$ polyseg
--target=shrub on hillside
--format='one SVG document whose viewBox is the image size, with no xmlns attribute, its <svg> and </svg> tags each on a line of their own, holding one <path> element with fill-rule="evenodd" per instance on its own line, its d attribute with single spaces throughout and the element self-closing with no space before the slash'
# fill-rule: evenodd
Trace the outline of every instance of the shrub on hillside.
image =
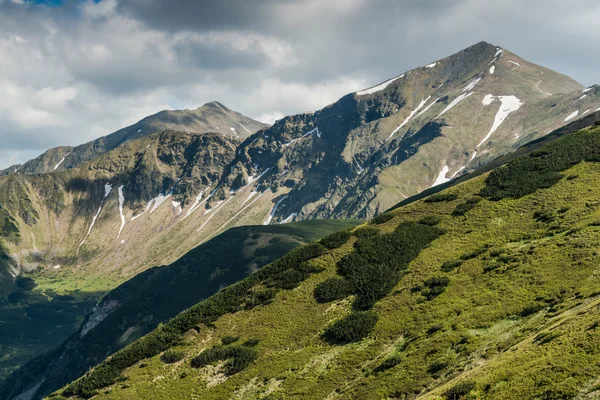
<svg viewBox="0 0 600 400">
<path fill-rule="evenodd" d="M 230 376 L 243 370 L 258 358 L 258 352 L 253 348 L 246 346 L 230 346 L 226 347 L 220 346 L 215 346 L 215 347 L 205 350 L 191 360 L 191 366 L 194 368 L 200 368 L 221 361 L 227 360 L 224 366 L 224 373 Z"/>
<path fill-rule="evenodd" d="M 239 341 L 239 337 L 237 336 L 226 336 L 221 339 L 221 343 L 224 345 L 229 345 Z"/>
<path fill-rule="evenodd" d="M 600 160 L 600 135 L 585 131 L 581 131 L 558 139 L 527 155 L 519 157 L 502 167 L 494 169 L 485 180 L 486 186 L 480 191 L 480 195 L 491 200 L 500 200 L 504 198 L 518 198 L 533 193 L 539 189 L 551 187 L 562 179 L 562 172 L 583 161 L 596 162 Z"/>
<path fill-rule="evenodd" d="M 390 212 L 389 212 L 378 215 L 371 220 L 371 224 L 377 225 L 382 224 L 389 221 L 394 218 L 394 214 Z"/>
<path fill-rule="evenodd" d="M 365 238 L 375 236 L 379 234 L 380 233 L 380 229 L 372 226 L 365 226 L 356 229 L 353 234 L 358 238 Z"/>
<path fill-rule="evenodd" d="M 317 301 L 324 303 L 343 299 L 354 293 L 355 289 L 347 279 L 340 277 L 332 277 L 320 283 L 315 289 L 314 294 Z"/>
<path fill-rule="evenodd" d="M 165 351 L 161 357 L 162 361 L 168 364 L 177 362 L 183 359 L 184 355 L 182 351 L 180 351 L 171 349 L 166 351 Z"/>
<path fill-rule="evenodd" d="M 481 197 L 472 197 L 465 202 L 457 205 L 455 209 L 453 210 L 452 215 L 457 216 L 462 216 L 466 214 L 467 212 L 471 210 L 482 200 Z"/>
<path fill-rule="evenodd" d="M 413 222 L 406 222 L 399 225 L 393 232 L 366 237 L 359 238 L 355 244 L 355 251 L 338 262 L 337 266 L 339 274 L 347 279 L 355 289 L 357 296 L 355 306 L 362 309 L 369 308 L 378 300 L 389 293 L 401 278 L 403 271 L 407 269 L 408 265 L 420 252 L 426 246 L 443 233 L 442 229 Z"/>
<path fill-rule="evenodd" d="M 333 323 L 327 330 L 324 335 L 324 337 L 332 341 L 346 343 L 359 340 L 370 334 L 374 327 L 378 319 L 378 315 L 372 311 L 364 311 L 362 312 L 354 312 L 343 318 Z"/>
<path fill-rule="evenodd" d="M 460 256 L 460 260 L 466 261 L 471 259 L 476 258 L 485 253 L 488 251 L 488 248 L 486 246 L 476 249 L 469 253 L 466 253 Z"/>
<path fill-rule="evenodd" d="M 453 201 L 457 199 L 459 197 L 455 194 L 445 193 L 438 193 L 440 194 L 435 194 L 430 196 L 423 201 L 426 203 L 447 202 Z"/>
<path fill-rule="evenodd" d="M 390 369 L 400 364 L 402 360 L 401 355 L 399 354 L 395 354 L 385 359 L 375 370 L 375 372 L 382 372 Z"/>
<path fill-rule="evenodd" d="M 433 277 L 425 281 L 423 285 L 427 288 L 420 291 L 428 300 L 430 300 L 439 295 L 443 293 L 448 285 L 450 280 L 445 276 L 440 276 L 436 277 Z"/>
<path fill-rule="evenodd" d="M 321 239 L 320 243 L 324 246 L 329 249 L 335 249 L 340 247 L 345 244 L 352 235 L 352 233 L 348 230 L 342 230 L 344 231 L 339 231 L 331 234 L 322 239 Z"/>
<path fill-rule="evenodd" d="M 443 394 L 447 400 L 459 400 L 467 396 L 470 392 L 476 388 L 476 383 L 472 381 L 463 381 L 456 384 L 444 393 Z"/>
<path fill-rule="evenodd" d="M 462 265 L 462 262 L 458 260 L 450 260 L 452 261 L 447 261 L 442 264 L 441 269 L 444 272 L 448 272 L 453 270 L 457 268 Z"/>
<path fill-rule="evenodd" d="M 257 346 L 260 342 L 260 340 L 256 338 L 251 338 L 247 340 L 241 345 L 249 347 L 253 347 Z"/>
<path fill-rule="evenodd" d="M 419 223 L 424 225 L 433 226 L 438 225 L 440 222 L 441 221 L 439 217 L 435 216 L 427 216 L 418 221 L 420 222 Z"/>
</svg>

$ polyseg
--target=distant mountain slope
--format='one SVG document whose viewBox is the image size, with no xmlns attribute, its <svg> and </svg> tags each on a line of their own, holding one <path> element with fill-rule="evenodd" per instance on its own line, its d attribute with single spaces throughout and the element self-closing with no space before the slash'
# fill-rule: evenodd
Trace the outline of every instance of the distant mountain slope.
<svg viewBox="0 0 600 400">
<path fill-rule="evenodd" d="M 225 199 L 229 190 L 243 185 L 245 175 L 265 173 L 263 181 L 280 188 L 285 195 L 274 212 L 273 221 L 356 216 L 363 218 L 371 217 L 403 199 L 480 167 L 491 160 L 572 121 L 580 116 L 600 108 L 600 87 L 585 89 L 572 79 L 526 61 L 504 49 L 482 42 L 449 57 L 405 73 L 373 88 L 347 95 L 335 103 L 317 112 L 289 116 L 277 122 L 258 136 L 247 139 L 239 149 L 234 168 L 227 172 L 219 197 Z"/>
<path fill-rule="evenodd" d="M 11 167 L 0 172 L 0 176 L 16 172 L 26 174 L 45 173 L 64 170 L 76 167 L 129 141 L 148 136 L 167 130 L 179 131 L 195 133 L 204 133 L 215 132 L 227 136 L 244 139 L 259 130 L 268 126 L 229 109 L 221 103 L 214 101 L 193 110 L 164 110 L 145 118 L 133 125 L 121 129 L 111 134 L 88 143 L 75 147 L 60 147 L 49 150 L 40 156 L 21 165 Z"/>
<path fill-rule="evenodd" d="M 386 398 L 448 399 L 469 398 L 492 399 L 547 399 L 598 398 L 600 370 L 600 316 L 596 251 L 599 238 L 600 120 L 597 125 L 566 135 L 485 174 L 385 214 L 347 234 L 342 232 L 295 250 L 251 276 L 187 310 L 147 336 L 126 347 L 51 398 L 139 399 L 203 398 L 377 399 Z M 266 301 L 250 302 L 265 287 L 277 293 Z"/>
<path fill-rule="evenodd" d="M 347 221 L 308 221 L 299 223 L 271 226 L 252 226 L 232 229 L 197 247 L 170 265 L 149 269 L 109 292 L 87 317 L 76 333 L 56 349 L 32 361 L 11 376 L 0 388 L 0 398 L 11 398 L 24 389 L 43 381 L 37 388 L 36 398 L 58 388 L 77 377 L 108 356 L 129 343 L 153 330 L 158 324 L 171 318 L 187 308 L 211 295 L 221 288 L 237 282 L 298 246 L 318 239 L 334 231 L 354 226 L 359 222 Z"/>
</svg>

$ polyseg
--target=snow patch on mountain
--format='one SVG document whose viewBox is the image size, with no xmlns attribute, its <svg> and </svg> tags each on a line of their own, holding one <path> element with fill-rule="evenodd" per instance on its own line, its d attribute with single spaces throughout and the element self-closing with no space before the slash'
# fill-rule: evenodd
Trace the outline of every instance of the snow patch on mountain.
<svg viewBox="0 0 600 400">
<path fill-rule="evenodd" d="M 104 198 L 108 197 L 112 190 L 112 185 L 107 183 L 104 187 L 105 192 L 104 194 Z"/>
<path fill-rule="evenodd" d="M 297 215 L 297 213 L 292 213 L 286 218 L 282 221 L 281 220 L 281 224 L 290 223 Z"/>
<path fill-rule="evenodd" d="M 440 97 L 439 97 L 436 99 L 426 107 L 418 113 L 415 117 L 416 118 L 420 117 L 420 116 L 426 112 L 442 98 Z"/>
<path fill-rule="evenodd" d="M 390 135 L 387 140 L 389 141 L 395 134 L 396 132 L 406 125 L 423 106 L 428 102 L 431 97 L 432 96 L 430 96 L 423 100 L 422 100 L 415 110 L 411 111 L 411 113 L 406 118 Z"/>
<path fill-rule="evenodd" d="M 437 62 L 433 62 L 433 63 L 426 65 L 425 68 L 432 68 L 436 66 L 437 64 Z"/>
<path fill-rule="evenodd" d="M 451 102 L 436 118 L 440 117 L 453 108 L 465 99 L 472 95 L 475 92 L 471 92 L 469 93 L 465 93 L 460 95 Z"/>
<path fill-rule="evenodd" d="M 451 179 L 445 177 L 449 171 L 449 169 L 448 165 L 444 165 L 438 176 L 435 181 L 431 187 L 434 187 L 447 182 Z"/>
<path fill-rule="evenodd" d="M 386 88 L 395 81 L 404 77 L 404 74 L 400 75 L 400 76 L 393 78 L 378 85 L 361 91 L 356 92 L 356 95 L 360 96 L 372 94 L 383 90 Z"/>
<path fill-rule="evenodd" d="M 154 200 L 154 204 L 150 212 L 151 214 L 161 205 L 169 198 L 172 196 L 173 192 L 171 191 L 165 195 L 161 193 L 156 197 L 152 200 Z"/>
<path fill-rule="evenodd" d="M 482 79 L 481 77 L 476 77 L 465 87 L 462 90 L 462 92 L 467 92 L 472 90 Z"/>
<path fill-rule="evenodd" d="M 183 211 L 181 203 L 176 201 L 173 201 L 171 202 L 173 207 L 177 212 L 177 215 L 180 215 L 182 212 Z"/>
<path fill-rule="evenodd" d="M 68 152 L 68 153 L 64 155 L 60 161 L 56 164 L 53 170 L 54 171 L 56 171 L 59 167 L 65 160 L 66 158 L 71 152 Z"/>
<path fill-rule="evenodd" d="M 510 60 L 508 62 L 513 64 L 517 66 L 519 66 L 521 65 L 517 62 Z"/>
<path fill-rule="evenodd" d="M 125 218 L 123 207 L 125 199 L 124 198 L 124 192 L 123 194 L 124 185 L 121 185 L 118 189 L 119 210 L 119 211 L 121 222 L 117 238 L 119 237 L 126 223 Z"/>
<path fill-rule="evenodd" d="M 518 110 L 523 104 L 516 96 L 500 96 L 486 95 L 483 102 L 484 106 L 491 104 L 493 102 L 498 101 L 502 102 L 496 115 L 492 127 L 489 132 L 476 147 L 478 148 L 491 137 L 491 136 L 511 113 Z"/>
<path fill-rule="evenodd" d="M 490 74 L 494 74 L 495 70 L 495 65 L 493 65 L 489 68 L 489 72 Z"/>
<path fill-rule="evenodd" d="M 574 118 L 579 115 L 579 110 L 577 110 L 573 112 L 568 116 L 566 117 L 564 121 L 565 121 L 565 122 L 570 120 Z"/>
<path fill-rule="evenodd" d="M 280 205 L 288 196 L 286 195 L 287 196 L 283 196 L 274 206 L 267 219 L 263 224 L 264 225 L 269 225 L 274 217 L 277 210 Z"/>
</svg>

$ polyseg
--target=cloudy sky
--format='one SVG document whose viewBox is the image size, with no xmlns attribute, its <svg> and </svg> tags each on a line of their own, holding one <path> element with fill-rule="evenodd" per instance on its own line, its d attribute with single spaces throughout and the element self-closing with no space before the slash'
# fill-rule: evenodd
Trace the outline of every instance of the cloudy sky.
<svg viewBox="0 0 600 400">
<path fill-rule="evenodd" d="M 162 109 L 194 108 L 215 99 L 235 110 L 268 123 L 286 114 L 318 109 L 344 95 L 453 53 L 482 40 L 504 47 L 529 60 L 570 75 L 586 86 L 600 82 L 600 53 L 596 50 L 600 39 L 600 2 L 594 0 L 180 0 L 0 0 L 0 168 L 31 158 L 48 148 L 60 145 L 75 145 L 109 133 Z"/>
</svg>

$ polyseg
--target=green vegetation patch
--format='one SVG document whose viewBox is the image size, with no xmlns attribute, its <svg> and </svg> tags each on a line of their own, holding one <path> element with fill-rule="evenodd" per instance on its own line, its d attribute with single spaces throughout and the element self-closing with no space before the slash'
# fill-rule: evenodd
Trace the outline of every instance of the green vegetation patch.
<svg viewBox="0 0 600 400">
<path fill-rule="evenodd" d="M 430 196 L 423 201 L 426 203 L 449 202 L 455 200 L 459 197 L 455 194 L 445 193 L 438 193 L 440 194 L 435 194 Z"/>
<path fill-rule="evenodd" d="M 317 285 L 314 292 L 316 300 L 323 303 L 343 299 L 354 293 L 356 290 L 352 284 L 346 279 L 342 277 L 332 277 Z"/>
<path fill-rule="evenodd" d="M 258 353 L 254 348 L 246 346 L 216 346 L 202 352 L 191 360 L 191 366 L 194 368 L 201 368 L 215 363 L 219 361 L 227 361 L 223 367 L 225 375 L 230 376 L 242 371 L 255 361 L 258 357 Z"/>
<path fill-rule="evenodd" d="M 172 347 L 173 344 L 179 341 L 184 333 L 201 324 L 210 325 L 223 315 L 247 308 L 249 303 L 256 307 L 256 296 L 252 290 L 256 285 L 268 283 L 277 284 L 292 282 L 295 274 L 292 270 L 302 273 L 306 270 L 306 261 L 321 255 L 326 251 L 325 247 L 318 243 L 314 243 L 294 249 L 276 261 L 266 266 L 249 277 L 227 288 L 181 313 L 146 336 L 119 351 L 78 380 L 66 387 L 62 394 L 68 397 L 76 395 L 87 398 L 95 395 L 98 389 L 108 386 L 114 383 L 125 369 L 144 359 L 152 357 Z M 226 372 L 231 373 L 248 361 L 244 355 L 238 362 L 235 357 L 227 365 Z M 242 348 L 250 349 L 249 345 Z"/>
<path fill-rule="evenodd" d="M 347 316 L 333 323 L 325 332 L 324 336 L 328 341 L 332 342 L 347 343 L 356 341 L 362 339 L 371 333 L 378 319 L 378 315 L 373 311 L 369 310 L 370 311 L 353 312 Z"/>
<path fill-rule="evenodd" d="M 583 161 L 595 162 L 600 161 L 600 132 L 590 132 L 584 130 L 551 142 L 540 149 L 529 154 L 518 158 L 504 166 L 493 170 L 485 181 L 486 186 L 479 192 L 481 196 L 491 200 L 500 200 L 506 198 L 518 198 L 533 193 L 538 189 L 549 188 L 561 180 L 563 176 L 561 172 L 566 170 Z"/>
<path fill-rule="evenodd" d="M 463 216 L 469 211 L 473 209 L 482 199 L 483 198 L 475 196 L 470 198 L 467 201 L 456 206 L 452 213 L 453 216 Z"/>
<path fill-rule="evenodd" d="M 335 249 L 340 247 L 348 241 L 353 234 L 348 230 L 343 230 L 341 231 L 335 232 L 329 235 L 322 239 L 321 239 L 320 243 L 324 246 L 329 249 Z"/>
<path fill-rule="evenodd" d="M 375 302 L 389 293 L 396 285 L 412 260 L 417 257 L 422 249 L 445 232 L 437 227 L 411 222 L 406 222 L 401 224 L 391 233 L 359 238 L 355 244 L 355 251 L 342 259 L 337 265 L 339 274 L 346 278 L 355 289 L 357 294 L 355 306 L 360 309 L 370 308 Z"/>
</svg>

